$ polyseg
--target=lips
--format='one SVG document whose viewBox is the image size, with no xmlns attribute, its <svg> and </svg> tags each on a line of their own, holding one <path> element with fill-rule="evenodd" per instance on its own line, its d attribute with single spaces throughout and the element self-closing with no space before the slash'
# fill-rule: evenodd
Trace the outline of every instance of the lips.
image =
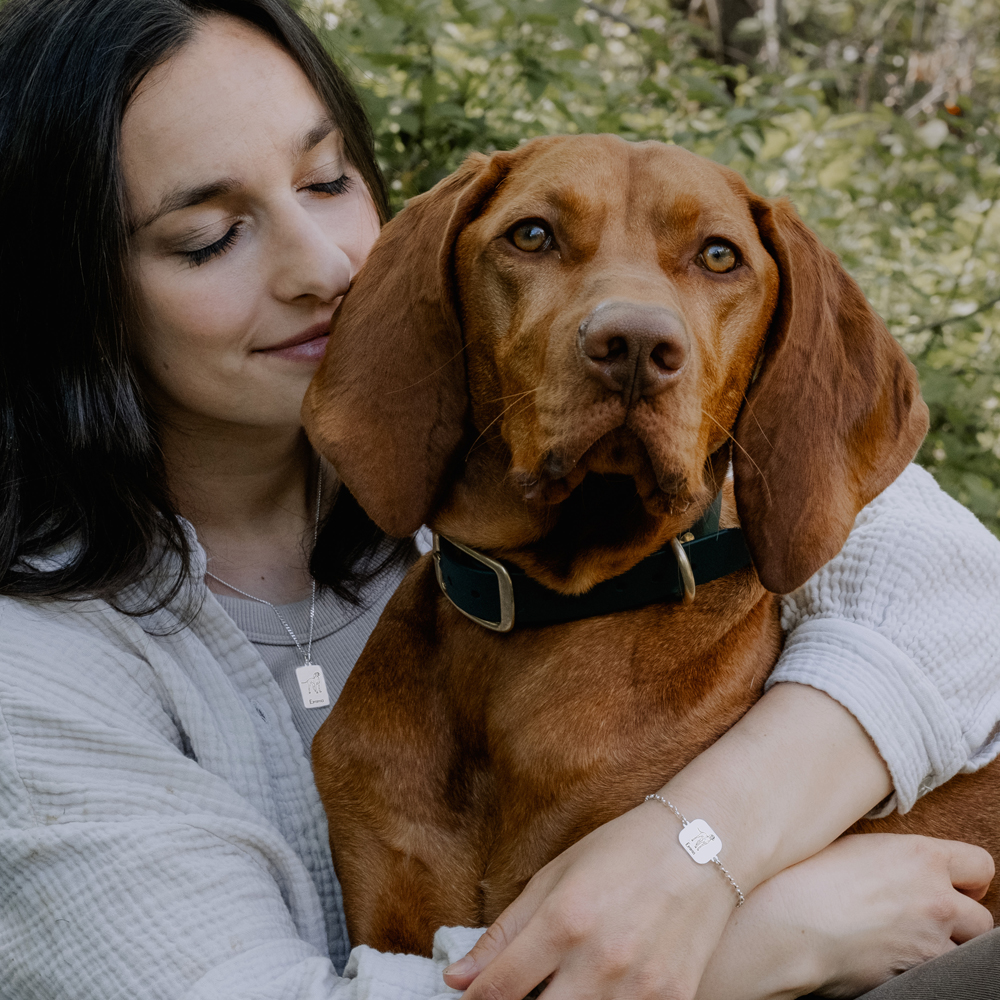
<svg viewBox="0 0 1000 1000">
<path fill-rule="evenodd" d="M 259 349 L 253 352 L 264 356 L 281 358 L 289 360 L 318 363 L 324 355 L 329 337 L 329 319 L 316 324 L 301 332 L 271 347 Z"/>
</svg>

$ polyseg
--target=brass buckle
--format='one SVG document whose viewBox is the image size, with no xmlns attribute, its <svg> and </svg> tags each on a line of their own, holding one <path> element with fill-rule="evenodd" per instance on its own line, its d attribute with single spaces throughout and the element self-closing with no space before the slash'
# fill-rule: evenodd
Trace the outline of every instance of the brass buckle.
<svg viewBox="0 0 1000 1000">
<path fill-rule="evenodd" d="M 436 577 L 441 591 L 461 614 L 487 629 L 498 632 L 508 632 L 513 628 L 515 612 L 513 586 L 510 576 L 503 564 L 475 550 L 449 538 L 446 540 L 453 546 L 492 570 L 496 574 L 498 585 L 501 615 L 500 622 L 491 622 L 471 614 L 458 606 L 448 593 L 440 563 L 441 557 L 438 532 L 433 532 L 433 543 L 432 552 Z"/>
<path fill-rule="evenodd" d="M 684 590 L 683 604 L 690 605 L 694 601 L 696 590 L 695 576 L 682 542 L 675 536 L 670 543 L 681 573 Z"/>
</svg>

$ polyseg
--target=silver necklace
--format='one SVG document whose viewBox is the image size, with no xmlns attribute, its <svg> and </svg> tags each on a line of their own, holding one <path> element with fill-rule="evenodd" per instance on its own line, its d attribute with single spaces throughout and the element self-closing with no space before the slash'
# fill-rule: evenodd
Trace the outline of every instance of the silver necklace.
<svg viewBox="0 0 1000 1000">
<path fill-rule="evenodd" d="M 308 637 L 305 649 L 281 612 L 273 603 L 244 591 L 205 569 L 205 575 L 245 598 L 270 607 L 293 641 L 304 662 L 302 666 L 295 669 L 304 708 L 320 708 L 329 706 L 330 702 L 322 667 L 312 661 L 312 653 L 317 587 L 315 578 L 312 579 Z M 314 523 L 314 549 L 318 539 L 323 480 L 321 467 L 318 476 L 315 518 Z"/>
</svg>

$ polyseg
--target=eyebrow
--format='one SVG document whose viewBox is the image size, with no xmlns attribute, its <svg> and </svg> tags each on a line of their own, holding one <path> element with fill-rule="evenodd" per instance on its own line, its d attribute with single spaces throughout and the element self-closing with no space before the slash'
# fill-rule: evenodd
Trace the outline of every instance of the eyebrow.
<svg viewBox="0 0 1000 1000">
<path fill-rule="evenodd" d="M 133 234 L 148 226 L 163 216 L 172 212 L 202 204 L 222 195 L 231 194 L 240 190 L 242 185 L 239 181 L 229 178 L 223 178 L 204 185 L 192 187 L 178 187 L 167 193 L 153 212 L 137 221 L 130 230 Z M 313 126 L 301 134 L 292 146 L 293 157 L 297 159 L 309 152 L 330 135 L 336 129 L 330 117 L 324 116 Z"/>
<path fill-rule="evenodd" d="M 310 151 L 335 131 L 335 125 L 329 117 L 325 116 L 318 120 L 316 124 L 301 135 L 293 149 L 296 157 L 301 157 Z"/>
</svg>

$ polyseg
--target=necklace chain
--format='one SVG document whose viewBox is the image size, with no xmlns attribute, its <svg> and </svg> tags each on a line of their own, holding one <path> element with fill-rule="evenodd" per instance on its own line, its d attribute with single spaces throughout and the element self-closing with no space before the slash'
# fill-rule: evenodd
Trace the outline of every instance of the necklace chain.
<svg viewBox="0 0 1000 1000">
<path fill-rule="evenodd" d="M 303 648 L 298 638 L 278 608 L 273 603 L 244 591 L 205 569 L 205 575 L 233 591 L 255 602 L 266 605 L 272 609 L 293 641 L 298 651 L 303 657 L 305 665 L 311 664 L 311 656 L 313 641 L 317 586 L 315 578 L 312 578 L 308 636 L 306 649 Z M 314 549 L 318 539 L 323 480 L 322 467 L 320 467 L 318 475 L 313 545 Z"/>
</svg>

